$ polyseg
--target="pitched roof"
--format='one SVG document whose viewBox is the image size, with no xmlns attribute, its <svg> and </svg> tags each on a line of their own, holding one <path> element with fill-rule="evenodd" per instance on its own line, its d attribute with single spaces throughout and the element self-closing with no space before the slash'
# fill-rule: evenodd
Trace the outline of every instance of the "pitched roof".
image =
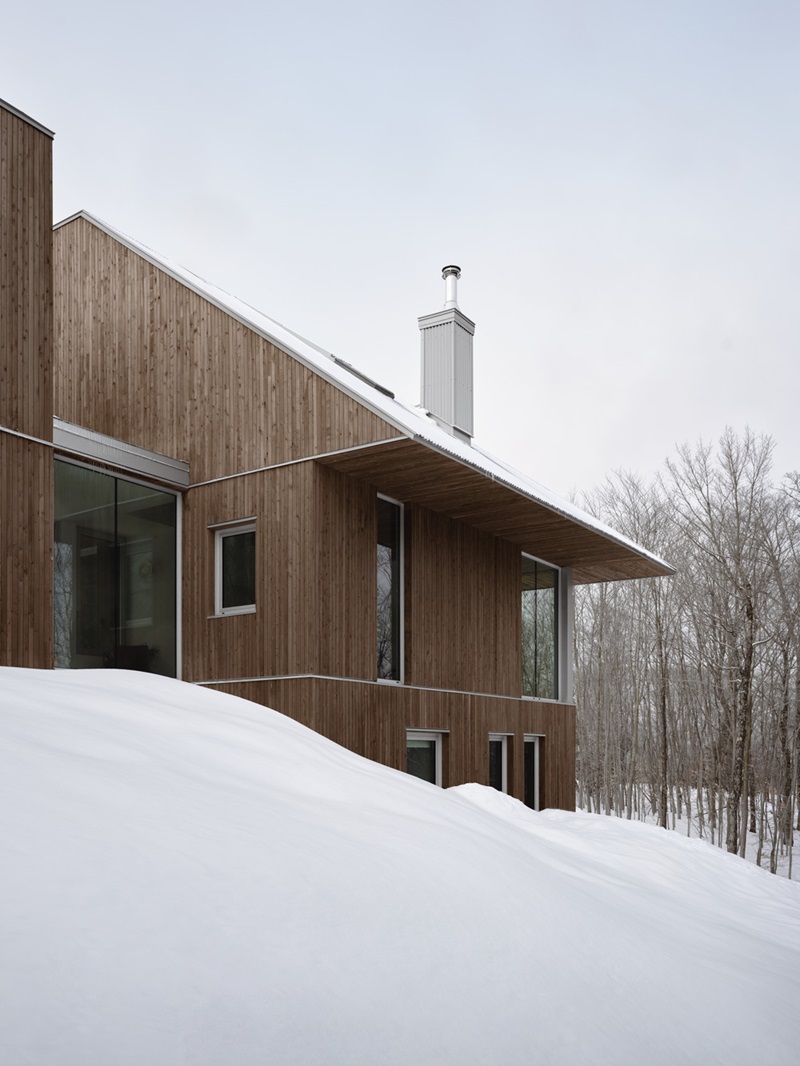
<svg viewBox="0 0 800 1066">
<path fill-rule="evenodd" d="M 559 565 L 574 565 L 578 582 L 649 576 L 665 576 L 675 572 L 674 568 L 635 542 L 472 443 L 454 437 L 433 420 L 423 408 L 408 405 L 349 364 L 241 300 L 163 256 L 87 212 L 82 210 L 56 224 L 57 229 L 78 218 L 84 219 L 246 326 L 356 400 L 393 426 L 405 438 L 488 479 L 499 489 L 486 503 L 492 512 L 504 501 L 511 503 L 509 493 L 535 504 L 536 522 L 529 519 L 525 530 L 518 509 L 507 517 L 505 525 L 473 513 L 469 519 L 479 527 L 514 540 L 525 546 L 534 529 L 548 527 L 553 535 L 563 537 L 567 524 L 590 536 L 583 539 L 583 563 L 571 559 L 560 561 L 552 552 L 544 558 Z M 358 454 L 333 460 L 332 464 L 359 476 Z M 380 449 L 373 449 L 369 458 L 372 470 L 380 470 Z M 384 448 L 389 455 L 399 454 L 393 441 Z M 432 464 L 432 477 L 443 472 L 442 464 Z M 609 549 L 604 552 L 598 545 L 603 541 Z"/>
</svg>

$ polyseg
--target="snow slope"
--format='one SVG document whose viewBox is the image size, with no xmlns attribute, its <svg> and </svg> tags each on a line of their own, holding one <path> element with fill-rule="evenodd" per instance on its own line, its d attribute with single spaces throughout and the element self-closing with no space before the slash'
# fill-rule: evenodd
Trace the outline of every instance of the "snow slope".
<svg viewBox="0 0 800 1066">
<path fill-rule="evenodd" d="M 631 1064 L 796 1063 L 800 1058 L 800 884 L 780 880 L 709 845 L 634 822 L 557 812 L 535 813 L 494 791 L 474 785 L 443 791 L 359 758 L 280 715 L 227 695 L 148 675 L 103 671 L 46 672 L 0 669 L 0 768 L 2 940 L 0 944 L 0 1063 L 69 1066 L 311 1064 Z"/>
</svg>

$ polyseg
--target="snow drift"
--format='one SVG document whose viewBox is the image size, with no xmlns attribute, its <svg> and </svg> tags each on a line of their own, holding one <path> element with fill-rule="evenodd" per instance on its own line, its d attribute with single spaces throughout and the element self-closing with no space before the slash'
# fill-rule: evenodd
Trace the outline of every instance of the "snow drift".
<svg viewBox="0 0 800 1066">
<path fill-rule="evenodd" d="M 0 675 L 0 785 L 2 808 L 2 944 L 0 950 L 0 1061 L 13 1065 L 296 1064 L 630 1064 L 795 1063 L 798 1056 L 797 1003 L 800 998 L 800 885 L 779 879 L 703 843 L 643 825 L 588 815 L 529 811 L 516 801 L 478 785 L 443 791 L 353 755 L 279 714 L 227 695 L 148 675 L 107 671 L 51 672 L 2 669 Z"/>
</svg>

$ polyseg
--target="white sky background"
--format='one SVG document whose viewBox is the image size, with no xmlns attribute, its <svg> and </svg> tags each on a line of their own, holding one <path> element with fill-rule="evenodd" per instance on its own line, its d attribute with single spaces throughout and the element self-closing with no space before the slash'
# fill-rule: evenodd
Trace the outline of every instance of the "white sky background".
<svg viewBox="0 0 800 1066">
<path fill-rule="evenodd" d="M 774 1 L 493 2 L 257 4 L 49 3 L 7 6 L 0 36 L 0 96 L 55 130 L 54 202 L 57 219 L 83 207 L 351 362 L 411 402 L 419 401 L 418 317 L 443 306 L 442 264 L 461 265 L 460 308 L 476 322 L 476 441 L 557 492 L 591 488 L 617 467 L 652 474 L 680 441 L 717 438 L 726 424 L 774 436 L 777 474 L 800 467 L 798 360 L 800 304 L 800 4 Z"/>
</svg>

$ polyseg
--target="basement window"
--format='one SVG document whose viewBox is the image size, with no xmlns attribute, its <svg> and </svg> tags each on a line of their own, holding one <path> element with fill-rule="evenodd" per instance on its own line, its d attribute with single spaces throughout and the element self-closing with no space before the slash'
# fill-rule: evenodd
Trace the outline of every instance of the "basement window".
<svg viewBox="0 0 800 1066">
<path fill-rule="evenodd" d="M 508 793 L 508 745 L 509 737 L 505 734 L 489 734 L 489 785 L 502 793 Z"/>
<path fill-rule="evenodd" d="M 255 560 L 256 556 L 255 545 L 256 531 L 255 522 L 227 524 L 214 529 L 215 539 L 215 615 L 222 616 L 256 612 L 255 572 L 256 568 Z"/>
<path fill-rule="evenodd" d="M 542 737 L 538 735 L 525 735 L 524 740 L 524 804 L 534 810 L 540 810 L 540 774 Z"/>
<path fill-rule="evenodd" d="M 437 786 L 442 787 L 442 759 L 443 733 L 425 730 L 407 731 L 407 773 Z"/>
</svg>

